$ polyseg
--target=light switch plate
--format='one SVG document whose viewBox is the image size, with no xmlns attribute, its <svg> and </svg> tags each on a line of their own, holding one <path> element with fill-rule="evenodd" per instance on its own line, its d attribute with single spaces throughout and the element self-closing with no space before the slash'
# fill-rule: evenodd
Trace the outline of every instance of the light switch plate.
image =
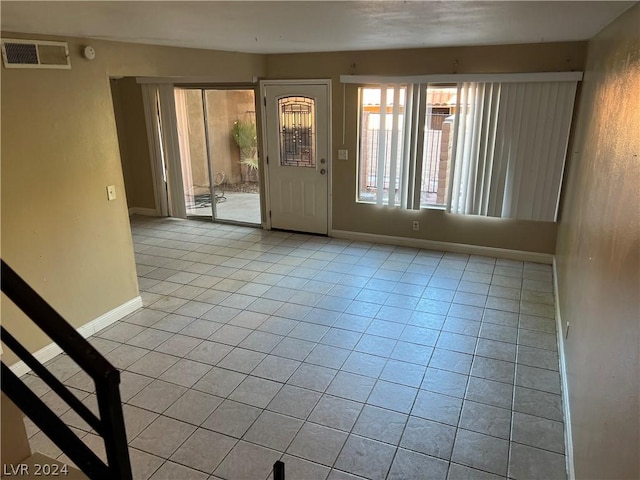
<svg viewBox="0 0 640 480">
<path fill-rule="evenodd" d="M 346 149 L 339 149 L 338 152 L 338 160 L 348 160 L 348 150 Z"/>
<path fill-rule="evenodd" d="M 111 185 L 107 186 L 107 196 L 109 201 L 115 200 L 116 198 L 116 192 L 115 185 Z"/>
</svg>

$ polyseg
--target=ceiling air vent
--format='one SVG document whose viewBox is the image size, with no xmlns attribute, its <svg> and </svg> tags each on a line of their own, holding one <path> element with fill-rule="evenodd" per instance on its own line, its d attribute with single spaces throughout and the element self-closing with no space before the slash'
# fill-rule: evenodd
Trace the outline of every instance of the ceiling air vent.
<svg viewBox="0 0 640 480">
<path fill-rule="evenodd" d="M 29 68 L 52 69 L 69 69 L 71 68 L 68 44 L 64 42 L 13 39 L 2 39 L 1 44 L 3 61 L 5 68 Z"/>
</svg>

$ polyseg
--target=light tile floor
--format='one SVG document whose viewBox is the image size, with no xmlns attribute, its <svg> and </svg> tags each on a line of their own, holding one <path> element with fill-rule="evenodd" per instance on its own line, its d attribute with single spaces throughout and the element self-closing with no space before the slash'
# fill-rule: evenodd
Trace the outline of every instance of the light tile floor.
<svg viewBox="0 0 640 480">
<path fill-rule="evenodd" d="M 121 392 L 135 478 L 144 479 L 267 479 L 276 459 L 285 461 L 287 479 L 565 479 L 564 436 L 551 270 L 548 265 L 365 243 L 176 219 L 133 218 L 132 227 L 141 294 L 145 307 L 89 339 L 122 373 Z M 103 455 L 100 439 L 33 375 L 25 379 L 76 431 L 87 444 Z M 48 365 L 95 412 L 95 394 L 88 377 L 63 355 Z M 56 457 L 63 455 L 28 421 L 32 447 Z"/>
</svg>

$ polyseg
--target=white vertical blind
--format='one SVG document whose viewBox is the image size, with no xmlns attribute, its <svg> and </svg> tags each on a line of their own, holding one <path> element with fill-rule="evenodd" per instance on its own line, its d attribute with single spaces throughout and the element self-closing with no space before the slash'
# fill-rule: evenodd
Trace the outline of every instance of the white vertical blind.
<svg viewBox="0 0 640 480">
<path fill-rule="evenodd" d="M 393 90 L 393 105 L 392 118 L 391 141 L 391 150 L 389 184 L 389 206 L 395 206 L 395 195 L 397 183 L 398 151 L 398 140 L 400 97 L 400 85 L 394 85 Z"/>
<path fill-rule="evenodd" d="M 158 97 L 162 130 L 162 138 L 167 171 L 167 181 L 169 201 L 169 211 L 172 217 L 186 218 L 186 210 L 183 185 L 178 132 L 177 128 L 175 98 L 173 85 L 162 84 L 158 86 Z"/>
<path fill-rule="evenodd" d="M 176 106 L 173 85 L 165 84 L 143 84 L 142 88 L 145 113 L 149 141 L 152 171 L 154 178 L 154 191 L 160 215 L 169 215 L 186 219 L 186 212 L 180 156 L 178 129 L 176 119 Z"/>
<path fill-rule="evenodd" d="M 158 103 L 158 86 L 151 84 L 141 84 L 144 110 L 146 123 L 152 174 L 153 178 L 154 193 L 157 211 L 160 216 L 164 216 L 168 215 L 168 211 L 164 160 Z"/>
<path fill-rule="evenodd" d="M 384 84 L 379 87 L 380 97 L 378 127 L 378 137 L 376 141 L 377 151 L 375 158 L 376 181 L 376 205 L 400 206 L 404 208 L 412 208 L 413 202 L 412 197 L 414 190 L 416 147 L 418 140 L 424 138 L 417 126 L 424 123 L 424 118 L 420 119 L 419 112 L 411 106 L 420 104 L 420 88 L 409 85 L 395 84 Z M 400 197 L 396 201 L 396 189 Z M 405 90 L 404 101 L 404 106 L 402 94 Z M 424 100 L 424 91 L 421 98 Z"/>
<path fill-rule="evenodd" d="M 472 110 L 476 106 L 472 104 L 473 100 L 470 90 L 475 90 L 473 83 L 465 83 L 459 86 L 456 107 L 456 121 L 454 133 L 454 167 L 451 171 L 452 176 L 451 189 L 451 199 L 447 210 L 453 213 L 466 213 L 463 207 L 466 196 L 465 189 L 467 182 L 467 172 L 469 167 L 471 142 L 470 137 L 472 130 L 472 121 L 474 117 Z"/>
<path fill-rule="evenodd" d="M 458 214 L 468 214 L 555 222 L 577 84 L 576 75 L 550 79 L 542 75 L 526 81 L 513 78 L 501 82 L 498 77 L 485 82 L 471 81 L 458 82 L 451 144 L 450 170 L 447 198 L 447 211 Z M 377 152 L 373 157 L 373 169 L 360 175 L 375 176 L 375 202 L 379 205 L 397 206 L 407 209 L 420 209 L 421 193 L 434 188 L 433 170 L 426 171 L 427 156 L 443 147 L 434 144 L 437 140 L 426 123 L 431 119 L 428 93 L 442 85 L 431 86 L 426 83 L 387 83 L 379 85 L 379 103 L 378 136 L 374 142 Z M 367 88 L 377 96 L 375 89 Z"/>
<path fill-rule="evenodd" d="M 410 177 L 412 193 L 409 200 L 408 208 L 417 210 L 420 209 L 420 202 L 422 172 L 425 141 L 425 126 L 427 102 L 427 84 L 419 84 L 414 87 L 414 92 L 417 91 L 417 95 L 414 98 L 414 102 L 417 118 L 414 130 L 415 134 L 415 140 L 414 147 L 411 152 L 412 156 L 411 160 L 413 168 L 411 170 Z"/>
<path fill-rule="evenodd" d="M 405 103 L 405 107 L 403 119 L 404 126 L 403 133 L 403 138 L 402 159 L 400 173 L 401 184 L 400 195 L 401 208 L 407 209 L 407 193 L 409 190 L 410 164 L 412 156 L 412 132 L 415 123 L 414 116 L 414 87 L 411 83 L 406 86 Z"/>
<path fill-rule="evenodd" d="M 384 187 L 386 152 L 386 130 L 387 108 L 387 86 L 386 84 L 381 87 L 381 93 L 379 121 L 378 147 L 377 156 L 377 175 L 376 177 L 377 205 L 383 205 L 384 197 Z M 395 152 L 391 151 L 391 156 L 395 155 Z"/>
<path fill-rule="evenodd" d="M 447 211 L 452 212 L 452 199 L 457 197 L 459 193 L 459 180 L 458 169 L 456 163 L 456 159 L 458 158 L 457 149 L 458 148 L 457 139 L 460 131 L 461 105 L 466 104 L 465 102 L 462 102 L 463 92 L 461 83 L 458 83 L 456 97 L 457 101 L 456 106 L 456 115 L 454 115 L 454 120 L 452 136 L 454 140 L 452 143 L 452 151 L 450 159 L 451 164 L 450 167 L 450 186 L 448 190 L 447 203 Z"/>
<path fill-rule="evenodd" d="M 175 100 L 176 122 L 179 149 L 180 169 L 182 178 L 183 194 L 187 193 L 194 196 L 193 187 L 192 165 L 189 138 L 189 120 L 185 89 L 175 88 Z"/>
<path fill-rule="evenodd" d="M 459 117 L 455 134 L 456 142 L 451 197 L 449 211 L 453 213 L 482 215 L 544 221 L 555 221 L 577 83 L 573 81 L 553 82 L 485 83 L 462 83 L 458 97 L 457 109 Z"/>
<path fill-rule="evenodd" d="M 507 175 L 505 180 L 510 189 L 511 195 L 505 197 L 501 216 L 523 219 L 546 221 L 556 221 L 558 203 L 577 84 L 576 82 L 549 82 L 547 83 L 526 83 L 518 85 L 521 92 L 516 101 L 522 104 L 522 121 L 515 124 L 521 127 L 517 137 L 520 142 L 516 149 L 517 154 L 513 159 L 509 158 L 509 162 L 514 164 L 513 175 Z M 509 90 L 515 86 L 509 85 Z"/>
</svg>

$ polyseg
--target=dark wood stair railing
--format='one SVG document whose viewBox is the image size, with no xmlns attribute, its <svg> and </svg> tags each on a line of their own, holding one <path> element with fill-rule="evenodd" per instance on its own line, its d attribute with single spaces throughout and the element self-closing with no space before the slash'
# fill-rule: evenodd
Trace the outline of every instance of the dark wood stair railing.
<svg viewBox="0 0 640 480">
<path fill-rule="evenodd" d="M 0 325 L 1 341 L 30 368 L 61 398 L 104 439 L 107 462 L 103 462 L 94 452 L 79 439 L 67 425 L 2 362 L 1 369 L 2 380 L 1 389 L 71 460 L 84 473 L 91 479 L 103 480 L 132 480 L 132 474 L 119 388 L 121 374 L 107 360 L 10 267 L 2 259 L 1 264 L 1 291 L 20 309 L 83 370 L 92 378 L 95 384 L 99 413 L 99 418 L 83 404 L 23 346 L 10 332 Z"/>
<path fill-rule="evenodd" d="M 2 362 L 1 367 L 1 389 L 75 464 L 85 474 L 91 479 L 102 480 L 132 480 L 132 474 L 119 389 L 120 373 L 84 338 L 34 290 L 2 260 L 1 265 L 1 290 L 11 300 L 81 368 L 94 380 L 100 416 L 99 419 L 29 352 L 13 335 L 0 325 L 1 341 L 31 369 L 90 426 L 104 439 L 107 460 L 106 464 L 86 445 L 76 435 L 67 425 Z M 275 461 L 273 468 L 273 480 L 285 480 L 285 464 L 281 461 Z"/>
<path fill-rule="evenodd" d="M 285 464 L 281 461 L 277 461 L 274 463 L 273 470 L 273 480 L 285 480 Z"/>
</svg>

